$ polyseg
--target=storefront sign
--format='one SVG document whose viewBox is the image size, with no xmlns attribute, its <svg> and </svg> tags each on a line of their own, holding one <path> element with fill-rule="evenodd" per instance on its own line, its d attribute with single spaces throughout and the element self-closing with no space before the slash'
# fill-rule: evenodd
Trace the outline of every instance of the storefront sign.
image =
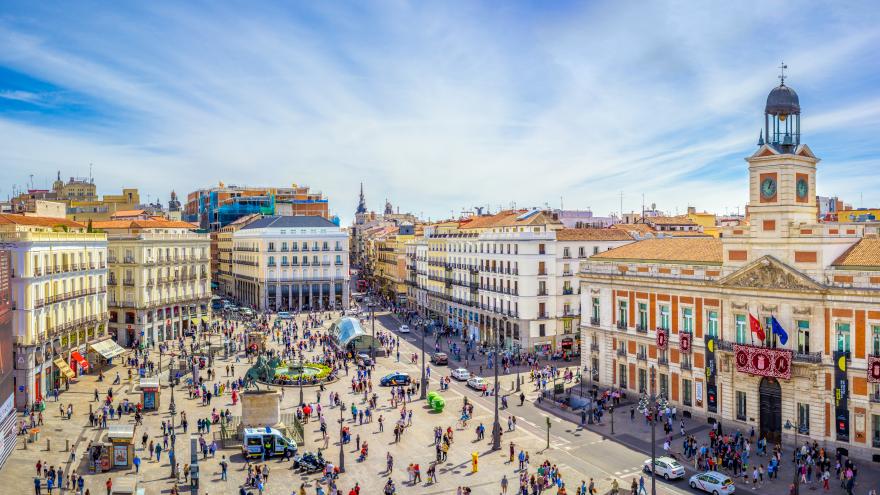
<svg viewBox="0 0 880 495">
<path fill-rule="evenodd" d="M 683 332 L 679 334 L 679 348 L 682 353 L 687 353 L 691 351 L 692 337 L 691 333 L 685 333 Z"/>
<path fill-rule="evenodd" d="M 705 370 L 704 370 L 707 387 L 707 411 L 713 413 L 717 413 L 717 387 L 716 383 L 717 367 L 715 355 L 715 348 L 716 342 L 715 337 L 707 334 L 704 338 L 706 356 L 705 363 Z M 702 400 L 702 384 L 697 382 L 698 397 L 696 402 L 700 403 Z"/>
<path fill-rule="evenodd" d="M 849 442 L 849 419 L 848 400 L 849 392 L 847 374 L 847 361 L 849 353 L 845 351 L 834 351 L 833 356 L 835 367 L 834 396 L 835 406 L 835 422 L 836 436 L 838 441 Z"/>
<path fill-rule="evenodd" d="M 791 378 L 791 372 L 792 350 L 787 350 L 775 349 L 746 345 L 733 344 L 737 371 L 747 373 L 753 375 L 770 377 L 787 380 Z"/>
<path fill-rule="evenodd" d="M 867 381 L 870 383 L 880 383 L 880 356 L 869 356 L 868 358 L 867 369 L 868 377 Z"/>
<path fill-rule="evenodd" d="M 665 330 L 661 329 L 657 329 L 656 334 L 656 344 L 659 349 L 666 349 L 668 342 L 668 335 Z"/>
</svg>

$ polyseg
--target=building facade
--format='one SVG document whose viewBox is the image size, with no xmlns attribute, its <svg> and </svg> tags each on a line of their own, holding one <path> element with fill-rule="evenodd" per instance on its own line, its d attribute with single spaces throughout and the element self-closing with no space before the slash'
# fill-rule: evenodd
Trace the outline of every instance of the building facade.
<svg viewBox="0 0 880 495">
<path fill-rule="evenodd" d="M 233 234 L 241 228 L 252 221 L 260 218 L 259 214 L 253 214 L 238 219 L 216 232 L 216 252 L 217 259 L 216 270 L 213 274 L 213 279 L 216 283 L 216 292 L 225 296 L 234 297 L 235 293 L 234 289 L 233 272 Z"/>
<path fill-rule="evenodd" d="M 765 110 L 765 129 L 757 150 L 748 158 L 749 218 L 746 224 L 721 227 L 720 238 L 674 237 L 647 239 L 590 257 L 581 267 L 581 306 L 589 309 L 581 318 L 583 338 L 582 364 L 599 383 L 639 392 L 663 394 L 680 409 L 724 420 L 726 427 L 747 431 L 751 427 L 771 441 L 797 434 L 822 442 L 827 448 L 842 447 L 853 453 L 867 453 L 880 446 L 880 274 L 880 241 L 875 230 L 859 224 L 817 223 L 816 172 L 819 160 L 800 139 L 800 107 L 796 93 L 782 84 L 770 93 Z"/>
<path fill-rule="evenodd" d="M 293 184 L 291 187 L 259 187 L 226 185 L 221 182 L 216 186 L 202 189 L 189 193 L 182 215 L 183 220 L 197 224 L 204 229 L 216 231 L 242 217 L 254 214 L 267 215 L 304 216 L 319 216 L 330 219 L 328 201 L 321 192 L 313 191 L 307 186 Z"/>
<path fill-rule="evenodd" d="M 12 454 L 17 444 L 17 434 L 16 413 L 14 399 L 15 381 L 13 373 L 14 363 L 13 309 L 11 295 L 11 264 L 10 251 L 0 250 L 0 470 Z"/>
<path fill-rule="evenodd" d="M 566 229 L 553 213 L 536 210 L 514 210 L 425 226 L 423 238 L 412 241 L 407 249 L 408 304 L 413 311 L 439 321 L 472 340 L 490 343 L 500 335 L 505 347 L 511 351 L 546 354 L 561 352 L 579 353 L 577 321 L 580 310 L 577 282 L 577 260 L 593 253 L 632 242 L 632 237 L 622 230 L 600 229 Z"/>
<path fill-rule="evenodd" d="M 211 291 L 209 263 L 210 241 L 207 233 L 196 233 L 194 224 L 166 220 L 150 219 L 146 220 L 118 220 L 94 223 L 94 227 L 107 233 L 109 270 L 107 279 L 108 291 L 109 329 L 119 345 L 131 347 L 141 343 L 148 346 L 168 340 L 175 339 L 209 322 Z"/>
<path fill-rule="evenodd" d="M 232 269 L 233 297 L 241 304 L 262 310 L 281 311 L 298 311 L 332 309 L 347 309 L 349 305 L 350 278 L 349 269 L 348 234 L 331 221 L 319 216 L 266 216 L 246 224 L 232 234 Z"/>
<path fill-rule="evenodd" d="M 104 233 L 87 233 L 85 225 L 65 219 L 37 217 L 10 214 L 0 216 L 0 238 L 10 253 L 12 279 L 10 287 L 13 301 L 12 321 L 14 340 L 15 407 L 20 409 L 41 401 L 54 389 L 65 389 L 66 382 L 98 361 L 91 346 L 109 338 L 106 331 L 107 311 L 107 241 Z"/>
</svg>

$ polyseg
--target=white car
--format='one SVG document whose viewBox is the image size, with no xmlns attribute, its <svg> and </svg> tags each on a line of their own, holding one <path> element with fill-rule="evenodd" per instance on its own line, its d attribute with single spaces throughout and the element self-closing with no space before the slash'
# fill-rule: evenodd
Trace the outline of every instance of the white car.
<svg viewBox="0 0 880 495">
<path fill-rule="evenodd" d="M 290 313 L 286 311 L 282 311 L 277 313 L 277 318 L 280 319 L 291 319 L 292 317 Z"/>
<path fill-rule="evenodd" d="M 467 386 L 473 389 L 482 391 L 487 390 L 488 383 L 484 378 L 476 376 L 471 376 L 467 381 Z"/>
<path fill-rule="evenodd" d="M 690 479 L 689 484 L 691 488 L 698 489 L 716 495 L 725 495 L 735 493 L 735 486 L 733 480 L 726 475 L 713 471 L 708 471 L 693 475 Z"/>
<path fill-rule="evenodd" d="M 398 330 L 401 334 L 402 333 L 406 334 L 411 332 L 410 328 L 406 325 L 401 325 Z"/>
<path fill-rule="evenodd" d="M 468 370 L 463 368 L 458 368 L 451 371 L 451 378 L 461 381 L 465 381 L 470 378 L 470 374 Z"/>
<path fill-rule="evenodd" d="M 676 460 L 667 456 L 657 457 L 655 461 L 655 471 L 657 475 L 662 477 L 667 480 L 683 478 L 685 475 L 685 468 Z M 651 458 L 644 460 L 643 470 L 646 474 L 651 472 Z"/>
</svg>

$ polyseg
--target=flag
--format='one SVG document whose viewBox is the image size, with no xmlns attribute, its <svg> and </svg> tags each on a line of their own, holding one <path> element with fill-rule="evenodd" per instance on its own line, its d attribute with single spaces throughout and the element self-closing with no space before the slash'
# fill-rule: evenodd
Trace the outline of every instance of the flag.
<svg viewBox="0 0 880 495">
<path fill-rule="evenodd" d="M 780 339 L 780 342 L 784 345 L 786 344 L 788 339 L 788 335 L 776 318 L 771 316 L 771 327 L 772 333 L 778 335 Z"/>
<path fill-rule="evenodd" d="M 749 314 L 749 319 L 751 330 L 751 332 L 758 336 L 761 341 L 765 340 L 765 333 L 758 319 L 753 316 L 754 315 Z"/>
</svg>

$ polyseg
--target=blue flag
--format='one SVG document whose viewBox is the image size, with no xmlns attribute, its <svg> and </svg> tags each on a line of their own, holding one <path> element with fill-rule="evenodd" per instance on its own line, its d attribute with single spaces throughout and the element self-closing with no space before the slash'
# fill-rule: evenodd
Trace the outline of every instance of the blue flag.
<svg viewBox="0 0 880 495">
<path fill-rule="evenodd" d="M 773 333 L 779 336 L 780 342 L 784 345 L 786 344 L 788 339 L 788 335 L 774 315 L 771 319 L 771 329 Z"/>
</svg>

